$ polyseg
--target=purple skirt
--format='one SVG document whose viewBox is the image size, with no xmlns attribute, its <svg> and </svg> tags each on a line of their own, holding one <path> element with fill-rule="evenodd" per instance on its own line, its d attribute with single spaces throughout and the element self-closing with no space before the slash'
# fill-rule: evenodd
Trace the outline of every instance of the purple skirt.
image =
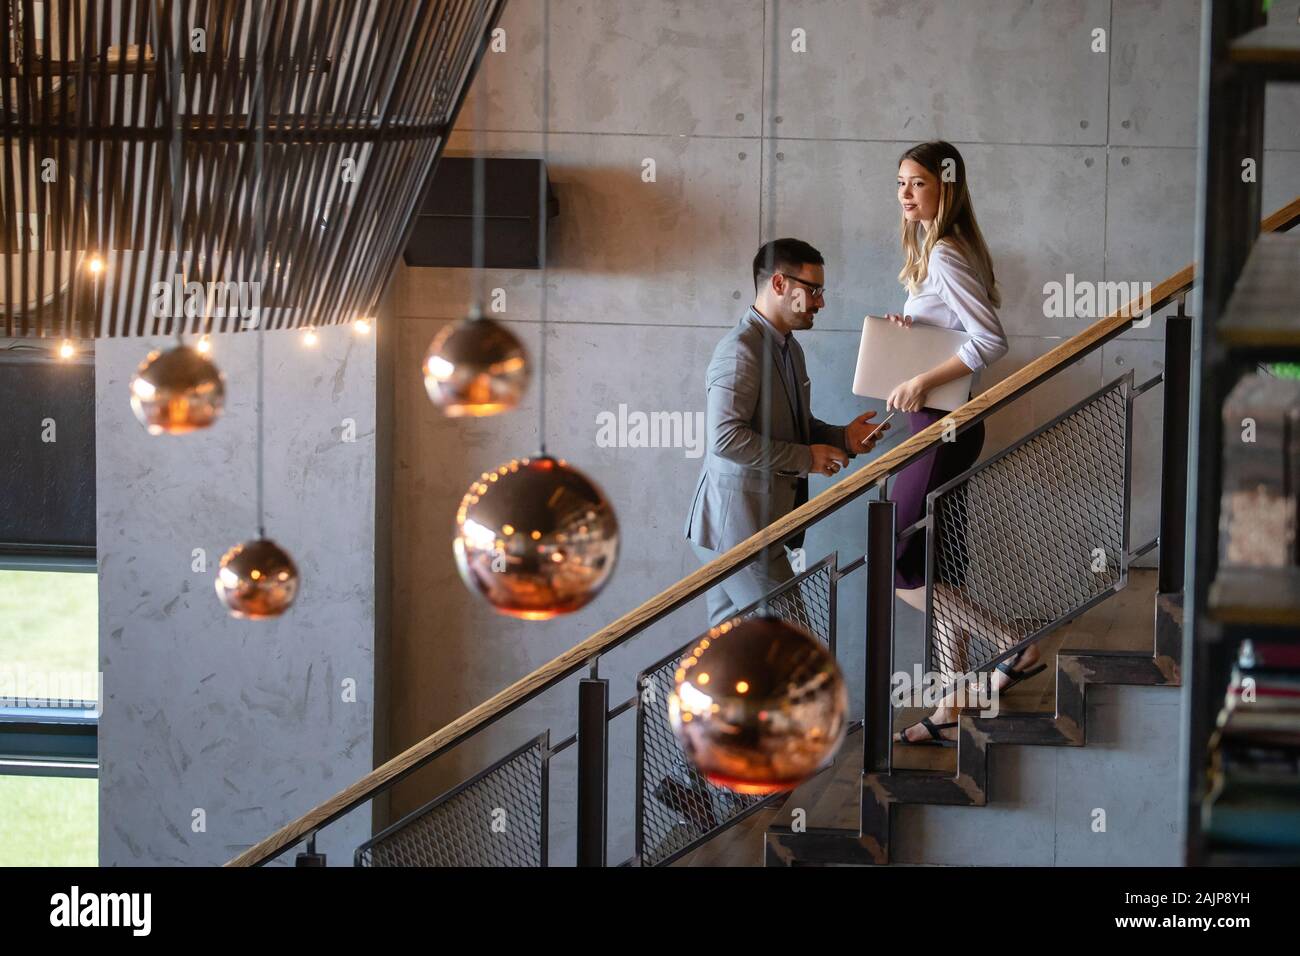
<svg viewBox="0 0 1300 956">
<path fill-rule="evenodd" d="M 955 441 L 939 443 L 936 449 L 906 467 L 894 477 L 887 494 L 896 505 L 896 528 L 902 532 L 924 516 L 927 494 L 976 464 L 984 443 L 985 429 L 982 421 L 957 436 Z M 918 531 L 897 541 L 895 581 L 897 588 L 908 590 L 926 586 L 925 532 Z M 944 554 L 944 579 L 956 586 L 960 586 L 966 561 L 965 549 L 959 534 L 955 536 L 957 554 Z M 941 410 L 925 408 L 918 412 L 907 413 L 913 435 L 949 414 Z M 957 496 L 964 495 L 964 487 L 953 492 Z M 947 546 L 952 547 L 953 537 Z"/>
</svg>

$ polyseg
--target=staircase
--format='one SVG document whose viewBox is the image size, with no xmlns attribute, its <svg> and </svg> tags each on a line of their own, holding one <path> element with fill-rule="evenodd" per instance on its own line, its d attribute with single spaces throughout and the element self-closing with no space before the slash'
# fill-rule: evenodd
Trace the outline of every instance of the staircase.
<svg viewBox="0 0 1300 956">
<path fill-rule="evenodd" d="M 944 567 L 956 552 L 970 552 L 962 563 L 960 588 L 936 586 L 927 619 L 927 672 L 983 672 L 1113 596 L 1128 584 L 1128 515 L 1132 404 L 1160 379 L 1134 389 L 1130 372 L 931 495 L 927 518 L 931 560 L 930 581 L 953 579 L 958 569 Z M 891 744 L 889 733 L 926 713 L 895 719 L 868 706 L 856 828 L 772 825 L 766 835 L 767 865 L 889 863 L 893 807 L 904 803 L 984 807 L 988 798 L 989 751 L 992 744 L 1083 746 L 1086 741 L 1087 688 L 1091 684 L 1177 684 L 1181 643 L 1177 593 L 1156 593 L 1155 644 L 1148 651 L 1060 651 L 1056 657 L 1054 713 L 1011 713 L 986 718 L 974 707 L 959 716 L 955 766 L 942 769 L 896 769 L 895 756 L 918 748 Z M 881 619 L 868 633 L 882 653 L 868 658 L 867 699 L 885 700 L 897 667 L 882 654 L 893 623 Z M 1190 358 L 1188 323 L 1181 314 L 1168 320 L 1166 369 L 1186 369 Z M 883 551 L 868 566 L 868 589 L 888 616 L 892 599 L 892 567 Z M 870 504 L 867 538 L 893 541 L 892 505 Z M 1178 387 L 1166 389 L 1166 434 L 1175 435 L 1186 420 L 1178 415 Z M 1183 480 L 1177 441 L 1167 442 L 1166 484 Z M 1183 557 L 1166 549 L 1161 558 L 1167 567 Z M 958 644 L 952 633 L 971 632 L 972 640 Z"/>
<path fill-rule="evenodd" d="M 1043 790 L 1044 776 L 1061 773 L 1075 782 L 1089 778 L 1089 768 L 1119 759 L 1121 769 L 1143 764 L 1143 756 L 1133 748 L 1136 738 L 1146 739 L 1147 751 L 1173 755 L 1177 732 L 1123 722 L 1134 712 L 1135 700 L 1110 694 L 1092 709 L 1092 744 L 1099 735 L 1106 752 L 1089 761 L 1045 760 L 1032 754 L 1001 752 L 983 774 L 982 800 L 957 805 L 1000 810 L 993 820 L 978 812 L 949 811 L 949 805 L 899 800 L 913 809 L 889 818 L 896 851 L 892 862 L 965 865 L 1042 864 L 1067 855 L 1077 860 L 1082 849 L 1085 861 L 1161 863 L 1114 844 L 1126 834 L 1167 823 L 1166 813 L 1176 805 L 1176 793 L 1164 802 L 1143 800 L 1135 815 L 1126 810 L 1109 821 L 1109 832 L 1100 835 L 1091 828 L 1093 817 L 1080 814 L 1067 826 L 1056 825 L 1056 842 L 1046 833 L 1029 854 L 1015 841 L 1028 820 L 1050 828 L 1060 803 L 1072 811 L 1092 809 L 1097 792 L 1081 793 L 1063 782 Z M 692 867 L 779 866 L 839 862 L 835 857 L 823 860 L 792 854 L 779 842 L 795 822 L 834 848 L 836 833 L 860 826 L 863 787 L 861 730 L 849 735 L 833 767 L 803 784 L 789 795 L 679 859 L 675 865 Z M 1057 710 L 1055 659 L 1089 656 L 1151 659 L 1150 653 L 1138 653 L 1152 643 L 1146 615 L 1155 599 L 1158 572 L 1139 568 L 1124 591 L 1059 629 L 1039 645 L 1049 669 L 1023 683 L 1002 700 L 1002 720 L 1051 719 Z M 954 778 L 958 767 L 958 749 L 893 745 L 893 771 L 899 779 L 918 771 Z M 896 728 L 909 725 L 930 712 L 923 708 L 903 708 L 894 712 Z M 1106 792 L 1107 806 L 1116 809 L 1123 794 Z M 1089 704 L 1081 700 L 1083 719 L 1074 726 L 1085 726 Z M 1171 700 L 1159 710 L 1176 710 L 1177 703 Z M 1151 792 L 1140 782 L 1133 785 L 1145 795 Z"/>
<path fill-rule="evenodd" d="M 891 772 L 861 773 L 861 761 L 843 757 L 823 780 L 810 781 L 784 801 L 783 807 L 815 807 L 808 815 L 834 815 L 849 823 L 847 810 L 856 810 L 861 833 L 846 833 L 844 827 L 807 826 L 797 833 L 790 824 L 768 823 L 763 857 L 766 866 L 889 863 L 893 807 L 905 804 L 981 807 L 987 805 L 989 792 L 989 756 L 992 745 L 1053 746 L 1087 746 L 1087 691 L 1092 685 L 1178 686 L 1182 639 L 1180 609 L 1168 595 L 1158 595 L 1154 645 L 1149 652 L 1130 650 L 1058 650 L 1051 680 L 1056 692 L 1054 712 L 1005 713 L 989 720 L 971 712 L 960 717 L 955 751 L 932 747 L 917 755 L 916 748 L 894 745 L 893 760 L 952 765 L 947 767 L 896 769 Z M 898 714 L 897 726 L 904 726 L 926 713 L 921 709 Z M 852 793 L 853 808 L 847 792 L 860 779 L 860 794 Z M 789 812 L 777 812 L 772 819 L 791 816 Z M 838 796 L 827 793 L 838 787 Z"/>
<path fill-rule="evenodd" d="M 1088 689 L 1097 684 L 1176 686 L 1180 680 L 1188 393 L 1192 335 L 1182 304 L 1195 279 L 1190 265 L 924 430 L 871 461 L 824 492 L 392 759 L 232 860 L 229 865 L 261 865 L 305 841 L 300 865 L 319 865 L 314 834 L 540 695 L 586 670 L 578 689 L 576 732 L 555 743 L 546 727 L 486 768 L 384 830 L 358 849 L 354 863 L 365 866 L 548 866 L 549 765 L 555 756 L 574 747 L 577 755 L 577 864 L 608 865 L 611 724 L 626 714 L 635 717 L 635 850 L 627 865 L 666 865 L 686 858 L 744 820 L 759 852 L 754 823 L 767 823 L 763 852 L 766 865 L 884 864 L 890 862 L 894 806 L 913 804 L 976 807 L 988 804 L 990 745 L 1085 746 Z M 864 680 L 866 708 L 835 765 L 785 799 L 744 797 L 707 784 L 686 761 L 667 728 L 666 695 L 676 663 L 699 638 L 642 669 L 632 698 L 610 705 L 608 680 L 599 677 L 599 659 L 676 611 L 778 542 L 785 541 L 872 489 L 865 554 L 842 565 L 831 553 L 768 597 L 769 611 L 794 620 L 836 650 L 838 587 L 861 570 L 866 579 L 865 675 L 848 673 L 849 681 Z M 1164 370 L 1148 382 L 1134 384 L 1132 373 L 1115 380 L 932 494 L 926 518 L 900 533 L 926 535 L 933 598 L 926 614 L 925 669 L 932 672 L 983 673 L 1114 597 L 1128 585 L 1130 562 L 1160 544 L 1151 647 L 1143 650 L 1061 650 L 1056 656 L 1054 710 L 988 717 L 962 712 L 957 747 L 928 767 L 896 767 L 890 685 L 894 668 L 894 507 L 885 494 L 888 479 L 945 438 L 990 416 L 1128 329 L 1136 318 L 1175 304 L 1179 315 L 1167 318 Z M 1162 384 L 1165 426 L 1160 537 L 1135 547 L 1128 541 L 1132 403 Z M 809 806 L 810 794 L 856 810 L 856 818 L 830 826 L 778 824 L 775 806 Z M 1260 231 L 1285 231 L 1300 222 L 1300 197 L 1264 220 Z"/>
</svg>

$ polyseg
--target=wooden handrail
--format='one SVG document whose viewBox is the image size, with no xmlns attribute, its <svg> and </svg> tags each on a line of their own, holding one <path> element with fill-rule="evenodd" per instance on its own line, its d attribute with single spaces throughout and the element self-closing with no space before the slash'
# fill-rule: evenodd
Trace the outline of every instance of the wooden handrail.
<svg viewBox="0 0 1300 956">
<path fill-rule="evenodd" d="M 1153 288 L 1149 296 L 1138 296 L 1121 309 L 1064 342 L 767 527 L 402 752 L 335 795 L 230 861 L 227 866 L 250 866 L 265 862 L 428 762 L 472 732 L 504 716 L 520 704 L 582 668 L 584 664 L 625 641 L 743 567 L 766 548 L 789 537 L 844 506 L 927 451 L 939 441 L 950 423 L 959 428 L 994 411 L 1122 332 L 1136 318 L 1149 309 L 1153 313 L 1190 289 L 1194 280 L 1194 265 L 1188 265 Z M 1283 231 L 1300 222 L 1299 196 L 1261 222 L 1261 232 Z"/>
</svg>

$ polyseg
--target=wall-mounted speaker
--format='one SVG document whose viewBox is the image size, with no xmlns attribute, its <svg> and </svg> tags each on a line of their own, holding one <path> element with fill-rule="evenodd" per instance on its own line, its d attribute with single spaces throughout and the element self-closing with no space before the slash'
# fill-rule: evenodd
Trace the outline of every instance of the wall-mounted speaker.
<svg viewBox="0 0 1300 956">
<path fill-rule="evenodd" d="M 484 267 L 493 268 L 537 269 L 541 266 L 538 231 L 539 197 L 544 166 L 540 159 L 516 158 L 489 158 L 484 160 L 485 174 Z M 405 250 L 405 261 L 408 266 L 472 268 L 473 263 L 474 165 L 473 157 L 442 157 L 426 200 L 418 213 L 411 239 Z M 547 221 L 558 215 L 559 205 L 548 177 L 545 181 Z"/>
</svg>

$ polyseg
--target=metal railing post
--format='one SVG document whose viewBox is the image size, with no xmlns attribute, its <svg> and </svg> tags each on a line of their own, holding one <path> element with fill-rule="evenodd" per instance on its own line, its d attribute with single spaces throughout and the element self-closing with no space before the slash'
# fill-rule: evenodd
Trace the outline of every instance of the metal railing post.
<svg viewBox="0 0 1300 956">
<path fill-rule="evenodd" d="M 865 773 L 891 773 L 891 724 L 890 679 L 893 667 L 895 546 L 896 504 L 891 501 L 873 501 L 868 504 L 866 564 L 867 583 L 865 664 L 866 662 L 863 769 Z"/>
<path fill-rule="evenodd" d="M 1163 375 L 1163 433 L 1160 512 L 1158 592 L 1173 595 L 1183 590 L 1185 550 L 1192 329 L 1184 310 L 1185 298 L 1180 298 L 1177 316 L 1167 318 L 1165 329 L 1165 355 Z"/>
<path fill-rule="evenodd" d="M 305 849 L 299 852 L 295 859 L 295 867 L 327 867 L 326 855 L 316 851 L 316 833 L 314 832 L 307 838 Z"/>
<path fill-rule="evenodd" d="M 608 772 L 608 735 L 609 685 L 606 679 L 585 678 L 580 681 L 577 739 L 578 774 L 577 799 L 577 866 L 604 867 L 606 862 Z"/>
</svg>

